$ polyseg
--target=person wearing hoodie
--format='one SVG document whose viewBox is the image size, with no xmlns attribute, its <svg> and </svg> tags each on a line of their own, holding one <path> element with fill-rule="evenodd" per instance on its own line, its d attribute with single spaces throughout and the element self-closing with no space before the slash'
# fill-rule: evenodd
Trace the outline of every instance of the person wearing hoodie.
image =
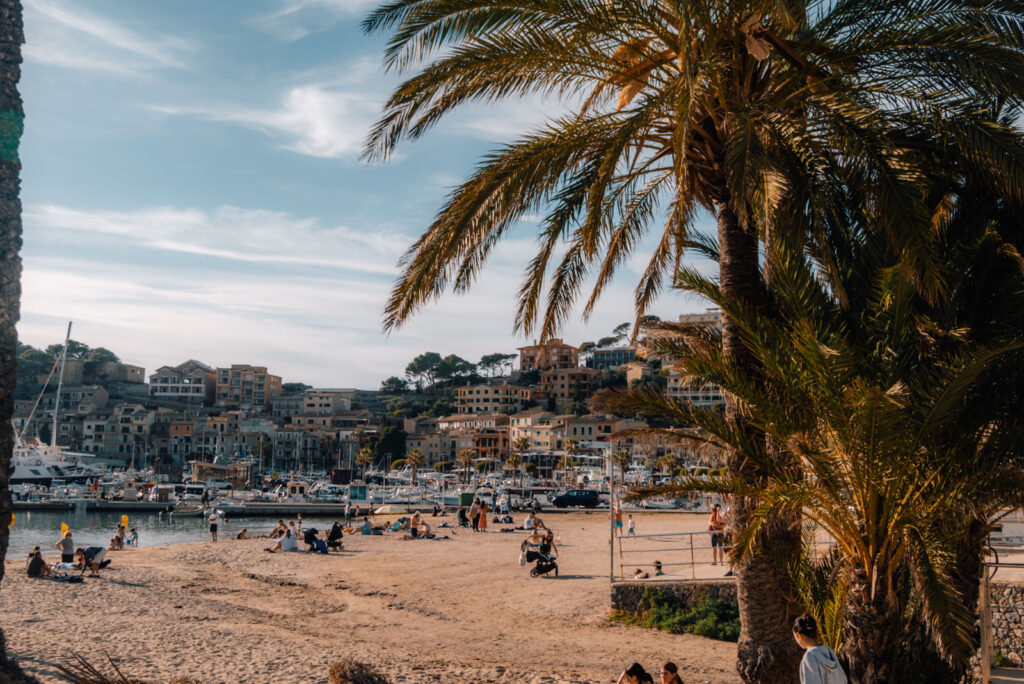
<svg viewBox="0 0 1024 684">
<path fill-rule="evenodd" d="M 796 641 L 805 651 L 800 667 L 799 675 L 801 684 L 847 684 L 847 677 L 835 654 L 830 647 L 819 642 L 816 622 L 812 616 L 805 614 L 795 620 L 793 627 L 793 634 Z"/>
</svg>

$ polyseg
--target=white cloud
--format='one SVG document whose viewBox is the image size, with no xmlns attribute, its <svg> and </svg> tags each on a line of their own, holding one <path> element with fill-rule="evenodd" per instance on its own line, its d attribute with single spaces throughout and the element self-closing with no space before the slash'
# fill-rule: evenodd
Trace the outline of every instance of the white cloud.
<svg viewBox="0 0 1024 684">
<path fill-rule="evenodd" d="M 39 234 L 60 234 L 65 246 L 69 239 L 92 243 L 101 238 L 122 248 L 130 246 L 153 250 L 207 256 L 240 263 L 339 269 L 390 276 L 395 273 L 395 264 L 408 238 L 379 231 L 361 232 L 344 226 L 322 227 L 316 219 L 292 217 L 285 213 L 224 206 L 213 212 L 163 207 L 131 212 L 103 211 L 84 211 L 56 205 L 36 205 L 25 209 L 26 228 Z"/>
<path fill-rule="evenodd" d="M 321 84 L 308 84 L 290 88 L 282 95 L 279 107 L 265 109 L 232 105 L 208 106 L 195 108 L 157 105 L 150 108 L 164 114 L 194 116 L 208 120 L 234 123 L 263 133 L 280 141 L 284 148 L 306 155 L 326 158 L 355 159 L 361 151 L 370 128 L 380 111 L 380 98 L 359 88 L 347 88 Z"/>
<path fill-rule="evenodd" d="M 20 336 L 24 342 L 41 347 L 56 342 L 65 321 L 75 320 L 75 338 L 93 346 L 103 346 L 150 370 L 193 357 L 214 365 L 245 363 L 265 365 L 288 380 L 323 386 L 353 385 L 372 388 L 389 375 L 400 375 L 411 357 L 428 350 L 457 354 L 474 362 L 487 352 L 512 351 L 525 341 L 511 336 L 515 297 L 523 267 L 535 249 L 531 236 L 500 244 L 469 294 L 448 296 L 423 308 L 404 328 L 387 337 L 381 330 L 381 316 L 391 285 L 396 256 L 407 247 L 410 237 L 341 227 L 323 228 L 318 221 L 270 211 L 224 207 L 212 212 L 166 207 L 129 212 L 93 211 L 46 205 L 29 207 L 25 213 L 26 239 Z M 571 343 L 600 337 L 631 316 L 633 276 L 624 274 L 621 283 L 611 287 L 587 325 L 574 316 L 561 333 Z M 64 256 L 45 255 L 35 242 L 62 242 Z M 666 316 L 701 306 L 672 297 Z"/>
<path fill-rule="evenodd" d="M 278 9 L 271 12 L 254 17 L 249 23 L 259 29 L 284 40 L 291 41 L 300 39 L 310 34 L 329 29 L 343 18 L 360 17 L 382 1 L 380 0 L 280 0 Z"/>
<path fill-rule="evenodd" d="M 138 76 L 149 70 L 160 68 L 185 68 L 186 57 L 194 51 L 194 44 L 179 37 L 134 31 L 121 24 L 81 11 L 80 7 L 71 3 L 48 0 L 27 0 L 25 4 L 25 20 L 26 42 L 24 53 L 26 60 L 72 69 L 107 72 L 112 74 Z"/>
</svg>

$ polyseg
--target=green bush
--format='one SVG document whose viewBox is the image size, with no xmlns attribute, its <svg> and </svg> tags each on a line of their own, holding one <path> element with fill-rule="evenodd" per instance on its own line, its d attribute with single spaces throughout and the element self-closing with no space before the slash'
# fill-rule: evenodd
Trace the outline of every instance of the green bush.
<svg viewBox="0 0 1024 684">
<path fill-rule="evenodd" d="M 699 599 L 694 606 L 689 607 L 676 595 L 663 589 L 645 588 L 644 593 L 639 605 L 639 616 L 619 611 L 614 612 L 611 617 L 613 621 L 629 624 L 633 624 L 677 634 L 690 633 L 718 640 L 734 642 L 738 641 L 740 626 L 737 602 L 710 598 L 706 596 Z"/>
<path fill-rule="evenodd" d="M 1008 668 L 1015 667 L 1015 664 L 1007 657 L 999 651 L 994 651 L 993 656 L 993 666 L 999 668 Z"/>
</svg>

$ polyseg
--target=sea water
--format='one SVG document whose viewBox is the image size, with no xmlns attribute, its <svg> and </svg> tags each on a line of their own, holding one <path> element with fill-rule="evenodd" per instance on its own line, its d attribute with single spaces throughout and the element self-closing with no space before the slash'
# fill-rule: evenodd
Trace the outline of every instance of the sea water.
<svg viewBox="0 0 1024 684">
<path fill-rule="evenodd" d="M 69 511 L 16 511 L 7 554 L 8 561 L 24 557 L 36 545 L 40 546 L 45 559 L 59 554 L 54 544 L 61 538 L 61 524 L 66 523 L 72 532 L 76 547 L 107 546 L 124 514 L 120 512 L 80 512 Z M 203 516 L 175 516 L 171 513 L 129 513 L 128 528 L 135 528 L 139 536 L 139 546 L 147 546 L 210 541 L 209 524 Z M 219 539 L 232 539 L 245 527 L 248 536 L 266 535 L 277 525 L 277 517 L 238 517 L 226 516 L 219 522 L 218 535 Z M 303 528 L 314 527 L 322 531 L 328 530 L 337 518 L 303 517 Z"/>
</svg>

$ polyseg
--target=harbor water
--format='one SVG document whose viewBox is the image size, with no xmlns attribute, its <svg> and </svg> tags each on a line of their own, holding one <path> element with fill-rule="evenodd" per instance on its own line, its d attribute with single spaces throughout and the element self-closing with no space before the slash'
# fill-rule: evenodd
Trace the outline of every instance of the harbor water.
<svg viewBox="0 0 1024 684">
<path fill-rule="evenodd" d="M 55 544 L 60 537 L 61 524 L 66 523 L 71 530 L 76 547 L 107 546 L 123 516 L 120 512 L 80 512 L 70 511 L 17 511 L 7 556 L 8 560 L 23 558 L 36 545 L 40 546 L 44 556 L 48 558 L 57 554 Z M 209 527 L 205 518 L 197 516 L 177 516 L 167 513 L 145 513 L 141 514 L 129 514 L 129 528 L 134 527 L 139 534 L 139 547 L 147 546 L 210 541 Z M 238 517 L 226 516 L 220 521 L 218 535 L 220 539 L 233 539 L 241 529 L 246 528 L 248 536 L 266 535 L 277 525 L 277 519 L 269 517 Z M 312 517 L 303 515 L 303 527 L 328 530 L 336 518 Z"/>
</svg>

